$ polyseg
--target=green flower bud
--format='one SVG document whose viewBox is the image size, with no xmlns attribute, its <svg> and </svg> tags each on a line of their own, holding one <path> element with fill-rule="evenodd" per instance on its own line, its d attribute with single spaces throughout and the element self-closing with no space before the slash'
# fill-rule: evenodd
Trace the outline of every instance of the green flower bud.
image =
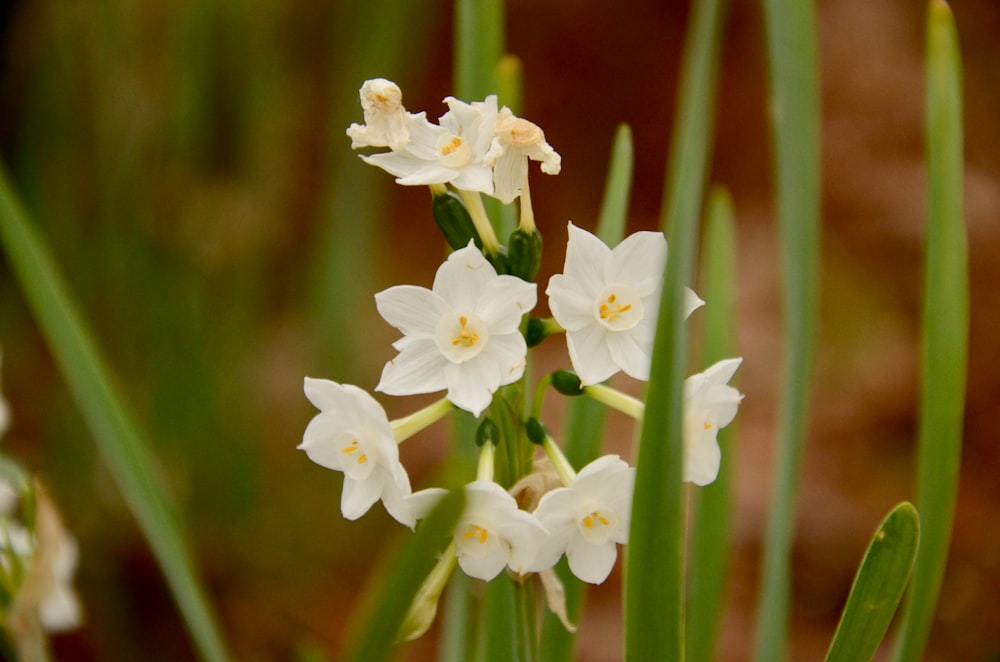
<svg viewBox="0 0 1000 662">
<path fill-rule="evenodd" d="M 544 444 L 545 440 L 548 435 L 547 431 L 542 423 L 537 418 L 531 417 L 526 421 L 525 429 L 529 440 L 536 445 L 540 445 Z"/>
<path fill-rule="evenodd" d="M 584 393 L 580 379 L 574 372 L 566 370 L 559 370 L 551 374 L 551 382 L 553 387 L 560 393 L 567 396 L 578 396 Z"/>
<path fill-rule="evenodd" d="M 470 215 L 460 197 L 452 192 L 445 190 L 444 192 L 434 195 L 432 201 L 432 211 L 436 223 L 450 247 L 455 250 L 463 248 L 468 245 L 470 239 L 474 240 L 476 246 L 481 249 L 483 245 L 474 225 Z"/>
<path fill-rule="evenodd" d="M 486 443 L 489 442 L 495 446 L 499 444 L 501 437 L 500 431 L 496 423 L 489 418 L 484 418 L 477 429 L 475 440 L 476 446 L 481 447 Z"/>
<path fill-rule="evenodd" d="M 533 229 L 530 233 L 518 228 L 511 233 L 508 243 L 508 251 L 509 273 L 528 282 L 533 282 L 538 272 L 542 250 L 542 238 L 540 233 Z"/>
</svg>

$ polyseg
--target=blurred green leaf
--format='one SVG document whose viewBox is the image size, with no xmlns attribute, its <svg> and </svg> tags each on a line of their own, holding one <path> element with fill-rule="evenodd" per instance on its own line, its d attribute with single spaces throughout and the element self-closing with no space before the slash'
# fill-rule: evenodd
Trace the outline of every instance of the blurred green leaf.
<svg viewBox="0 0 1000 662">
<path fill-rule="evenodd" d="M 813 0 L 764 0 L 770 86 L 770 104 L 780 231 L 786 355 L 784 361 L 775 477 L 764 554 L 754 658 L 762 662 L 773 662 L 785 658 L 790 576 L 789 556 L 794 535 L 794 520 L 803 451 L 805 445 L 818 312 L 820 257 L 820 108 L 815 18 Z"/>
<path fill-rule="evenodd" d="M 916 554 L 920 535 L 919 515 L 911 504 L 905 502 L 896 506 L 883 520 L 871 541 L 856 575 L 852 588 L 826 658 L 827 662 L 864 662 L 872 658 L 887 630 L 907 584 Z"/>
<path fill-rule="evenodd" d="M 162 569 L 194 642 L 205 660 L 223 660 L 227 658 L 222 638 L 191 563 L 189 550 L 176 514 L 166 500 L 165 491 L 147 440 L 127 409 L 110 376 L 103 359 L 42 238 L 37 234 L 8 184 L 6 172 L 0 169 L 0 235 L 11 266 L 40 328 L 96 441 L 98 449 L 148 541 Z"/>
<path fill-rule="evenodd" d="M 718 631 L 725 605 L 725 588 L 728 575 L 732 511 L 731 496 L 735 455 L 730 443 L 735 436 L 735 421 L 717 435 L 722 457 L 719 474 L 714 483 L 692 491 L 687 602 L 687 631 L 686 654 L 692 660 L 713 660 Z M 731 198 L 725 189 L 716 187 L 710 192 L 706 216 L 707 220 L 702 261 L 700 295 L 708 302 L 701 313 L 703 322 L 702 368 L 707 367 L 720 360 L 734 356 L 736 320 L 735 297 L 736 240 Z"/>
<path fill-rule="evenodd" d="M 644 421 L 641 432 L 626 571 L 624 605 L 626 659 L 638 661 L 682 660 L 684 653 L 684 487 L 682 483 L 683 434 L 683 383 L 687 366 L 687 336 L 683 313 L 686 287 L 692 282 L 698 223 L 713 134 L 718 67 L 725 3 L 720 0 L 700 0 L 692 7 L 682 63 L 677 115 L 672 135 L 662 220 L 669 233 L 669 250 L 654 347 Z"/>
<path fill-rule="evenodd" d="M 921 402 L 919 432 L 917 503 L 922 519 L 921 543 L 906 604 L 895 657 L 896 662 L 920 659 L 929 634 L 948 555 L 958 487 L 968 355 L 969 301 L 967 246 L 963 204 L 963 150 L 961 64 L 957 33 L 950 8 L 943 0 L 931 0 L 927 24 L 927 98 L 926 137 L 928 153 L 928 225 L 925 257 Z"/>
</svg>

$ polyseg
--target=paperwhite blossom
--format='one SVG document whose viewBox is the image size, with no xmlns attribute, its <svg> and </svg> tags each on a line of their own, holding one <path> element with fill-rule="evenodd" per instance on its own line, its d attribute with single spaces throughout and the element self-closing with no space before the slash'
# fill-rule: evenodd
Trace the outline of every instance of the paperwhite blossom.
<svg viewBox="0 0 1000 662">
<path fill-rule="evenodd" d="M 400 88 L 394 83 L 382 78 L 366 80 L 359 92 L 365 119 L 365 125 L 353 124 L 347 129 L 347 134 L 352 140 L 352 148 L 356 149 L 369 146 L 388 147 L 395 151 L 400 150 L 410 142 L 409 126 L 414 122 L 426 121 L 424 114 L 413 115 L 407 112 L 401 103 L 402 95 Z"/>
<path fill-rule="evenodd" d="M 507 205 L 518 197 L 528 178 L 528 158 L 541 162 L 541 170 L 548 174 L 559 174 L 561 167 L 561 157 L 545 140 L 543 131 L 535 124 L 527 120 L 514 116 L 508 107 L 504 107 L 499 112 L 495 127 L 493 140 L 485 157 L 485 163 L 493 168 L 494 196 Z"/>
<path fill-rule="evenodd" d="M 684 385 L 685 400 L 684 405 L 684 459 L 683 480 L 702 486 L 715 481 L 719 471 L 721 454 L 717 439 L 719 429 L 727 426 L 734 418 L 743 397 L 738 390 L 728 384 L 741 363 L 742 357 L 720 361 L 703 372 L 687 378 Z"/>
<path fill-rule="evenodd" d="M 343 385 L 327 380 L 305 378 L 304 389 L 307 399 L 321 411 L 308 424 L 299 449 L 304 450 L 313 462 L 345 474 L 341 504 L 343 516 L 353 521 L 366 513 L 375 502 L 381 499 L 388 513 L 399 522 L 411 527 L 416 523 L 403 501 L 411 492 L 408 475 L 399 460 L 398 447 L 385 411 L 367 392 L 353 385 Z"/>
<path fill-rule="evenodd" d="M 580 580 L 599 585 L 608 577 L 617 557 L 617 544 L 625 544 L 628 539 L 635 471 L 616 455 L 608 455 L 597 459 L 582 469 L 568 487 L 558 488 L 543 495 L 534 513 L 536 517 L 550 532 L 530 570 L 539 571 L 554 566 L 565 552 L 571 570 Z"/>
<path fill-rule="evenodd" d="M 405 335 L 393 345 L 400 353 L 385 366 L 377 390 L 393 395 L 428 393 L 446 389 L 448 399 L 456 406 L 478 415 L 491 403 L 493 394 L 499 387 L 517 381 L 523 375 L 527 347 L 519 328 L 522 316 L 533 308 L 536 302 L 536 285 L 508 275 L 499 275 L 470 241 L 468 246 L 452 253 L 438 270 L 431 290 L 416 286 L 395 286 L 376 295 L 377 309 L 384 319 Z"/>
<path fill-rule="evenodd" d="M 532 515 L 519 509 L 514 498 L 494 482 L 478 480 L 465 486 L 466 505 L 454 532 L 455 548 L 459 566 L 469 576 L 488 581 L 492 579 L 506 566 L 520 575 L 527 572 L 547 534 L 545 527 Z"/>
<path fill-rule="evenodd" d="M 485 101 L 468 104 L 452 97 L 445 98 L 450 110 L 439 119 L 440 125 L 435 125 L 418 115 L 408 124 L 410 140 L 401 150 L 361 157 L 365 162 L 379 167 L 397 177 L 397 182 L 406 185 L 450 184 L 459 189 L 493 195 L 493 170 L 483 161 L 494 137 L 494 128 L 498 114 L 496 95 L 490 95 Z"/>
<path fill-rule="evenodd" d="M 553 316 L 566 331 L 570 359 L 584 386 L 602 382 L 621 370 L 637 379 L 648 380 L 665 264 L 667 256 L 667 245 L 662 233 L 645 231 L 632 234 L 612 250 L 594 235 L 569 223 L 569 236 L 564 273 L 552 276 L 546 291 Z M 687 290 L 685 316 L 704 303 L 692 291 Z"/>
</svg>

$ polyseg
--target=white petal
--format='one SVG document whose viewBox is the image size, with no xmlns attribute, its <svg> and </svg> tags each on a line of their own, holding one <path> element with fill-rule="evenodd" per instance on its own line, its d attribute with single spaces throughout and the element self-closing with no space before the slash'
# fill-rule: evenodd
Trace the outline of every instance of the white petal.
<svg viewBox="0 0 1000 662">
<path fill-rule="evenodd" d="M 487 326 L 490 335 L 517 332 L 523 315 L 531 311 L 537 303 L 537 287 L 535 283 L 529 283 L 512 276 L 500 275 L 486 283 L 475 311 Z"/>
<path fill-rule="evenodd" d="M 614 565 L 617 555 L 617 550 L 615 544 L 609 541 L 599 545 L 591 544 L 580 536 L 576 536 L 570 542 L 567 548 L 567 558 L 570 569 L 579 579 L 592 584 L 601 584 L 607 579 Z"/>
<path fill-rule="evenodd" d="M 608 283 L 604 282 L 604 266 L 611 255 L 611 250 L 596 236 L 574 225 L 570 222 L 568 226 L 569 239 L 563 273 L 576 281 L 581 290 L 593 301 Z"/>
<path fill-rule="evenodd" d="M 493 170 L 493 176 L 494 196 L 501 200 L 504 204 L 509 204 L 520 195 L 522 189 L 528 178 L 528 168 L 527 157 L 522 151 L 507 147 L 496 161 Z"/>
<path fill-rule="evenodd" d="M 500 387 L 502 374 L 496 362 L 485 360 L 481 353 L 480 356 L 460 364 L 448 363 L 443 370 L 448 390 L 447 398 L 456 406 L 472 413 L 477 417 L 491 404 L 493 393 Z"/>
<path fill-rule="evenodd" d="M 381 498 L 386 511 L 397 521 L 411 528 L 415 525 L 416 518 L 410 506 L 406 501 L 406 497 L 410 496 L 411 490 L 408 478 L 401 464 L 396 464 L 405 479 L 405 485 L 400 485 L 397 480 L 386 480 L 383 484 Z"/>
<path fill-rule="evenodd" d="M 685 319 L 691 315 L 693 311 L 704 305 L 705 303 L 694 291 L 688 288 L 685 288 L 685 313 L 684 315 Z"/>
<path fill-rule="evenodd" d="M 477 360 L 490 361 L 497 365 L 500 375 L 499 387 L 517 381 L 525 373 L 527 348 L 524 337 L 517 331 L 509 334 L 497 336 L 491 336 L 488 344 Z"/>
<path fill-rule="evenodd" d="M 450 183 L 457 188 L 468 191 L 474 191 L 484 193 L 492 196 L 494 192 L 493 171 L 487 167 L 478 165 L 470 165 L 458 171 L 457 175 Z"/>
<path fill-rule="evenodd" d="M 349 520 L 354 520 L 365 514 L 381 496 L 383 484 L 381 472 L 373 472 L 368 479 L 360 481 L 352 480 L 345 476 L 341 502 L 342 515 Z"/>
<path fill-rule="evenodd" d="M 433 291 L 443 299 L 453 309 L 475 310 L 488 283 L 497 277 L 496 272 L 470 240 L 470 245 L 451 253 L 446 261 L 438 268 L 433 285 Z"/>
<path fill-rule="evenodd" d="M 489 581 L 496 577 L 503 569 L 507 563 L 507 555 L 502 545 L 496 548 L 487 558 L 479 558 L 469 555 L 460 555 L 458 558 L 458 564 L 466 574 L 474 578 Z"/>
<path fill-rule="evenodd" d="M 636 288 L 643 297 L 660 290 L 667 257 L 667 243 L 662 233 L 644 231 L 634 233 L 626 238 L 613 250 L 604 272 L 605 281 L 609 284 L 627 284 Z"/>
<path fill-rule="evenodd" d="M 344 455 L 340 451 L 342 444 L 338 443 L 338 439 L 347 434 L 346 430 L 339 425 L 337 419 L 329 414 L 322 413 L 315 416 L 307 426 L 303 436 L 303 441 L 297 448 L 305 451 L 310 460 L 324 467 L 334 470 L 341 471 L 345 470 L 342 463 Z"/>
<path fill-rule="evenodd" d="M 53 589 L 39 604 L 39 615 L 42 626 L 47 632 L 58 633 L 73 629 L 82 623 L 82 609 L 79 600 L 71 586 L 65 585 L 56 585 Z"/>
<path fill-rule="evenodd" d="M 646 381 L 648 380 L 651 363 L 651 347 L 641 347 L 636 341 L 635 336 L 627 331 L 615 332 L 607 332 L 606 338 L 612 361 L 627 374 L 634 378 Z"/>
<path fill-rule="evenodd" d="M 361 159 L 371 165 L 378 167 L 399 178 L 406 177 L 433 167 L 437 167 L 436 162 L 419 158 L 405 150 L 400 152 L 390 152 L 371 155 L 360 155 Z"/>
<path fill-rule="evenodd" d="M 404 503 L 409 510 L 412 517 L 418 520 L 426 518 L 448 492 L 444 489 L 440 488 L 428 488 L 411 494 L 404 498 Z"/>
<path fill-rule="evenodd" d="M 548 530 L 531 515 L 523 511 L 515 510 L 502 523 L 497 526 L 497 533 L 510 545 L 508 564 L 513 571 L 523 575 L 535 560 L 542 542 L 548 535 Z"/>
<path fill-rule="evenodd" d="M 717 478 L 721 461 L 721 451 L 716 439 L 717 430 L 713 429 L 712 431 L 704 431 L 697 435 L 694 441 L 685 439 L 684 472 L 684 481 L 703 486 L 711 483 Z"/>
<path fill-rule="evenodd" d="M 415 186 L 450 183 L 458 177 L 461 171 L 446 167 L 436 163 L 428 163 L 428 164 L 402 177 L 396 178 L 396 183 L 403 185 Z"/>
<path fill-rule="evenodd" d="M 577 331 L 567 331 L 566 336 L 571 362 L 583 385 L 589 385 L 599 383 L 609 378 L 621 369 L 612 359 L 606 338 L 608 332 L 598 325 L 594 324 L 583 328 Z"/>
<path fill-rule="evenodd" d="M 549 306 L 553 316 L 562 327 L 568 331 L 576 331 L 585 326 L 597 323 L 594 314 L 594 297 L 586 294 L 575 280 L 563 274 L 556 274 L 551 277 L 546 292 L 549 298 Z"/>
<path fill-rule="evenodd" d="M 426 288 L 408 285 L 401 285 L 392 287 L 375 295 L 376 306 L 379 313 L 388 323 L 408 336 L 417 334 L 434 337 L 437 323 L 450 309 L 449 305 L 439 296 Z"/>
<path fill-rule="evenodd" d="M 376 390 L 392 395 L 410 395 L 420 393 L 429 393 L 445 389 L 447 385 L 444 369 L 449 362 L 440 353 L 434 339 L 419 339 L 407 344 L 397 357 L 385 365 Z"/>
<path fill-rule="evenodd" d="M 554 566 L 565 553 L 570 540 L 577 533 L 575 523 L 557 528 L 547 527 L 550 533 L 542 541 L 534 560 L 527 569 L 530 572 L 540 572 Z"/>
</svg>

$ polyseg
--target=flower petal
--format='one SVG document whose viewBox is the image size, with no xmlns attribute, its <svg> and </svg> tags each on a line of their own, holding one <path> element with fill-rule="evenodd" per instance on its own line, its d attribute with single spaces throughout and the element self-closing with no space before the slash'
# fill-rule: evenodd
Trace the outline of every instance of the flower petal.
<svg viewBox="0 0 1000 662">
<path fill-rule="evenodd" d="M 546 292 L 549 299 L 549 307 L 554 317 L 561 326 L 568 331 L 576 331 L 587 325 L 595 324 L 594 307 L 594 298 L 585 293 L 577 282 L 564 274 L 556 274 L 551 277 Z"/>
<path fill-rule="evenodd" d="M 612 332 L 607 333 L 606 338 L 612 361 L 627 374 L 636 379 L 648 381 L 651 363 L 651 347 L 643 347 L 639 345 L 634 335 L 628 331 Z"/>
<path fill-rule="evenodd" d="M 576 536 L 570 542 L 567 548 L 567 558 L 570 569 L 579 579 L 592 584 L 601 584 L 608 578 L 617 558 L 617 549 L 615 543 L 608 541 L 599 545 L 590 543 L 581 536 Z"/>
<path fill-rule="evenodd" d="M 341 502 L 342 515 L 349 520 L 354 520 L 365 514 L 377 500 L 381 497 L 383 485 L 380 476 L 385 474 L 374 472 L 365 480 L 353 480 L 345 476 Z"/>
<path fill-rule="evenodd" d="M 694 440 L 685 439 L 684 466 L 684 481 L 703 486 L 711 483 L 717 478 L 721 461 L 721 451 L 716 438 L 717 428 L 710 431 L 701 431 Z"/>
<path fill-rule="evenodd" d="M 512 333 L 518 330 L 523 315 L 531 311 L 537 303 L 537 285 L 512 276 L 501 275 L 486 282 L 475 311 L 487 326 L 491 335 Z"/>
<path fill-rule="evenodd" d="M 635 288 L 641 296 L 647 296 L 660 290 L 667 258 L 667 243 L 662 233 L 645 231 L 641 231 L 629 235 L 613 250 L 604 270 L 605 282 L 609 284 L 628 284 Z"/>
<path fill-rule="evenodd" d="M 458 563 L 464 572 L 471 577 L 486 581 L 490 581 L 498 575 L 507 564 L 507 555 L 502 545 L 498 545 L 488 557 L 480 558 L 470 555 L 462 555 L 458 556 Z"/>
<path fill-rule="evenodd" d="M 448 390 L 447 398 L 456 406 L 472 413 L 477 417 L 491 404 L 493 394 L 501 384 L 501 372 L 496 362 L 483 359 L 488 357 L 480 356 L 460 364 L 449 363 L 443 368 Z"/>
<path fill-rule="evenodd" d="M 603 280 L 604 267 L 611 255 L 611 250 L 601 240 L 591 233 L 576 226 L 569 222 L 568 227 L 569 238 L 564 269 L 563 273 L 576 281 L 582 291 L 593 301 L 608 283 Z"/>
<path fill-rule="evenodd" d="M 448 385 L 445 375 L 445 367 L 448 362 L 438 349 L 434 339 L 415 339 L 404 347 L 397 357 L 387 363 L 383 370 L 380 381 L 375 390 L 392 395 L 408 395 L 433 392 L 445 389 Z"/>
<path fill-rule="evenodd" d="M 388 323 L 406 335 L 425 335 L 433 338 L 439 319 L 451 309 L 440 296 L 425 288 L 409 285 L 401 285 L 389 288 L 375 295 L 376 306 L 379 313 Z"/>
<path fill-rule="evenodd" d="M 608 332 L 598 325 L 594 324 L 575 331 L 567 331 L 566 335 L 570 358 L 574 368 L 581 380 L 582 385 L 589 385 L 599 383 L 609 378 L 620 370 L 619 366 L 613 361 L 606 339 Z"/>
<path fill-rule="evenodd" d="M 453 309 L 475 310 L 479 301 L 489 282 L 497 277 L 496 272 L 470 240 L 469 245 L 450 254 L 445 262 L 438 268 L 433 285 L 433 292 L 438 295 Z"/>
<path fill-rule="evenodd" d="M 526 365 L 527 346 L 523 336 L 517 331 L 505 335 L 491 336 L 486 347 L 476 360 L 488 361 L 496 364 L 500 372 L 499 386 L 510 384 L 520 379 L 524 372 Z"/>
</svg>

